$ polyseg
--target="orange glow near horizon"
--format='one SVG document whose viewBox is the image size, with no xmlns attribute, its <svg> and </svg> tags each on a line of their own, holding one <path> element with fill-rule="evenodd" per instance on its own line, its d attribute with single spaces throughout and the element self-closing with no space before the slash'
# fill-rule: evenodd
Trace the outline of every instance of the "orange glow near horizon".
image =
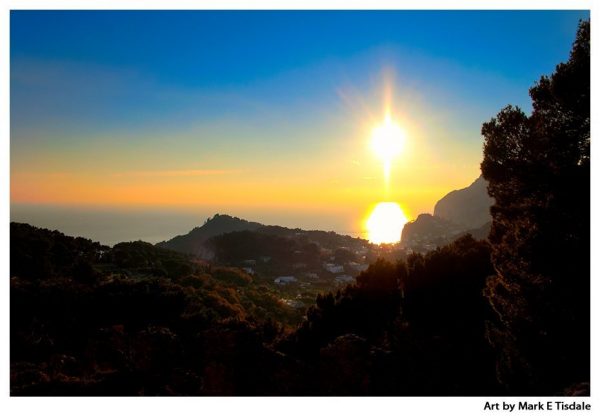
<svg viewBox="0 0 600 416">
<path fill-rule="evenodd" d="M 375 213 L 371 204 L 382 201 L 401 206 L 400 211 L 388 207 L 382 216 L 395 225 L 422 213 L 431 212 L 436 201 L 452 190 L 468 186 L 479 174 L 480 149 L 469 145 L 452 131 L 442 130 L 443 122 L 431 123 L 432 119 L 442 119 L 442 113 L 406 90 L 394 89 L 392 79 L 385 79 L 384 85 L 365 95 L 352 95 L 352 90 L 346 91 L 347 107 L 338 113 L 322 113 L 309 123 L 294 124 L 276 123 L 265 129 L 263 125 L 210 122 L 182 130 L 153 131 L 145 129 L 67 139 L 77 145 L 64 144 L 60 137 L 51 135 L 36 148 L 11 146 L 11 166 L 10 185 L 11 203 L 37 205 L 63 205 L 91 207 L 121 207 L 202 209 L 215 206 L 215 212 L 226 213 L 230 210 L 253 221 L 254 212 L 294 212 L 297 217 L 314 218 L 314 228 L 328 229 L 328 218 L 334 216 L 345 224 L 338 229 L 356 236 L 373 236 L 372 241 L 390 240 L 375 236 L 384 233 L 365 226 L 365 217 Z M 394 219 L 387 214 L 394 212 L 400 216 Z M 400 239 L 401 228 L 393 233 Z"/>
</svg>

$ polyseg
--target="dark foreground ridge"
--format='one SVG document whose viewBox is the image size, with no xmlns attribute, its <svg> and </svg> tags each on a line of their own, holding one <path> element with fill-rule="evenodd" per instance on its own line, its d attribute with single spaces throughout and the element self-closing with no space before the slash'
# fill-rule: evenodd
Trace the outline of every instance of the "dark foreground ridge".
<svg viewBox="0 0 600 416">
<path fill-rule="evenodd" d="M 294 309 L 281 302 L 276 288 L 238 269 L 212 265 L 193 257 L 140 242 L 122 243 L 109 248 L 82 238 L 67 237 L 60 233 L 13 223 L 11 227 L 11 394 L 15 395 L 348 395 L 396 395 L 495 394 L 501 391 L 495 380 L 493 351 L 484 339 L 484 322 L 490 311 L 481 293 L 486 278 L 492 271 L 487 243 L 467 237 L 425 256 L 415 253 L 405 262 L 394 264 L 380 259 L 359 275 L 356 282 L 333 293 L 318 295 L 302 320 Z"/>
<path fill-rule="evenodd" d="M 236 268 L 220 266 L 142 242 L 122 243 L 109 248 L 82 238 L 67 237 L 59 233 L 12 222 L 11 233 L 11 395 L 496 395 L 506 393 L 496 377 L 496 356 L 486 337 L 486 324 L 494 315 L 483 293 L 487 277 L 493 274 L 488 243 L 464 236 L 452 244 L 425 254 L 414 254 L 395 264 L 379 259 L 357 277 L 356 283 L 317 297 L 302 318 L 297 311 L 282 302 L 277 288 Z M 586 384 L 576 383 L 568 390 L 588 394 Z"/>
</svg>

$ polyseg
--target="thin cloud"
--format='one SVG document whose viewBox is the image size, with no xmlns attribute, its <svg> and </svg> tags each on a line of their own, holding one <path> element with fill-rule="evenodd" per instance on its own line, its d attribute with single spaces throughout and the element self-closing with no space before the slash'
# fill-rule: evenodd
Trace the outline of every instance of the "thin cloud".
<svg viewBox="0 0 600 416">
<path fill-rule="evenodd" d="M 235 174 L 241 172 L 238 170 L 212 169 L 190 169 L 186 170 L 167 170 L 145 171 L 133 171 L 114 173 L 113 176 L 118 177 L 177 177 L 200 176 L 214 176 Z"/>
</svg>

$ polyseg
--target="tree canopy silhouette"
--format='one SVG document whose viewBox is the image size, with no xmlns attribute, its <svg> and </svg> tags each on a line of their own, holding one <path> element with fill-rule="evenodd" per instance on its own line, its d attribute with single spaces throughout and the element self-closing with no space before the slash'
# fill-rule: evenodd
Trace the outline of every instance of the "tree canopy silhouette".
<svg viewBox="0 0 600 416">
<path fill-rule="evenodd" d="M 517 394 L 559 393 L 573 383 L 589 380 L 590 186 L 590 21 L 581 21 L 568 61 L 558 65 L 551 76 L 544 76 L 529 90 L 534 110 L 528 117 L 521 109 L 509 105 L 482 127 L 484 139 L 484 157 L 481 167 L 484 178 L 489 181 L 489 194 L 496 200 L 491 209 L 493 220 L 490 236 L 496 276 L 488 282 L 487 295 L 497 314 L 497 321 L 489 327 L 489 337 L 500 353 L 498 377 L 510 392 Z"/>
<path fill-rule="evenodd" d="M 411 254 L 406 261 L 393 264 L 380 258 L 357 277 L 357 282 L 336 293 L 318 296 L 315 305 L 308 310 L 306 320 L 280 346 L 281 350 L 314 365 L 312 379 L 321 381 L 310 393 L 349 394 L 405 394 L 409 395 L 496 394 L 493 352 L 485 337 L 485 322 L 491 313 L 489 305 L 482 293 L 487 278 L 493 273 L 488 243 L 466 235 L 448 245 L 425 254 Z"/>
</svg>

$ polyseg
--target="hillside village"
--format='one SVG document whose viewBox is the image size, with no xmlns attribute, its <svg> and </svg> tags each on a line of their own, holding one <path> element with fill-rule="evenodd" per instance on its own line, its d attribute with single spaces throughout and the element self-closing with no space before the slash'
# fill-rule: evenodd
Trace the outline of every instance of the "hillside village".
<svg viewBox="0 0 600 416">
<path fill-rule="evenodd" d="M 324 231 L 307 230 L 265 225 L 226 215 L 217 214 L 188 233 L 157 244 L 157 246 L 192 255 L 210 264 L 237 268 L 256 280 L 269 285 L 281 294 L 281 301 L 294 308 L 302 309 L 313 303 L 317 294 L 336 290 L 356 281 L 356 277 L 379 257 L 394 263 L 404 259 L 413 252 L 426 253 L 455 240 L 468 232 L 478 239 L 485 239 L 489 233 L 490 219 L 489 209 L 493 201 L 487 194 L 487 183 L 480 177 L 466 188 L 450 192 L 435 204 L 434 215 L 422 214 L 404 227 L 401 242 L 394 244 L 373 245 L 366 240 Z"/>
</svg>

